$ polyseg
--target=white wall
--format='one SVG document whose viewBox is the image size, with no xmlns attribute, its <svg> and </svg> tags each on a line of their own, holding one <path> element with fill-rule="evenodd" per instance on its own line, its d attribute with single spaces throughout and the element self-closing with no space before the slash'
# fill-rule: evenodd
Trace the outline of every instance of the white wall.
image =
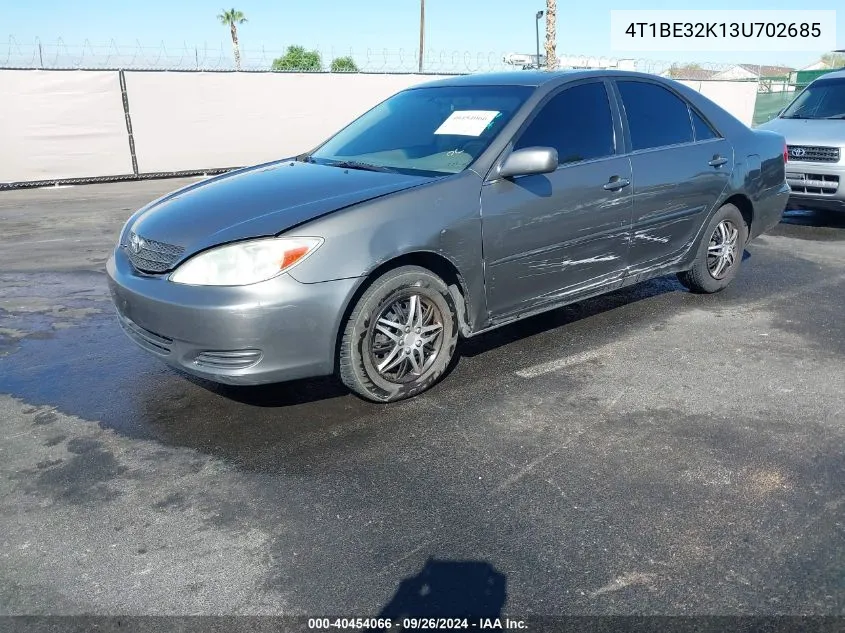
<svg viewBox="0 0 845 633">
<path fill-rule="evenodd" d="M 710 80 L 696 81 L 689 81 L 685 80 L 678 82 L 690 87 L 699 92 L 726 110 L 745 124 L 749 126 L 752 124 L 758 86 L 757 82 L 751 81 L 714 81 Z"/>
<path fill-rule="evenodd" d="M 139 173 L 146 173 L 226 168 L 259 163 L 310 149 L 346 123 L 399 90 L 436 77 L 414 75 L 152 72 L 126 71 L 125 78 Z M 127 175 L 133 173 L 118 71 L 26 71 L 0 70 L 0 183 Z M 752 122 L 757 82 L 685 81 L 750 126 Z"/>
<path fill-rule="evenodd" d="M 711 78 L 714 80 L 755 80 L 759 78 L 758 75 L 739 65 L 735 65 L 728 69 L 717 73 Z"/>
<path fill-rule="evenodd" d="M 77 71 L 8 70 L 0 72 L 0 183 L 132 174 L 132 166 L 118 72 Z"/>
<path fill-rule="evenodd" d="M 254 164 L 309 150 L 335 131 L 392 94 L 412 85 L 438 77 L 417 75 L 198 73 L 127 72 L 125 73 L 139 172 L 175 171 Z"/>
</svg>

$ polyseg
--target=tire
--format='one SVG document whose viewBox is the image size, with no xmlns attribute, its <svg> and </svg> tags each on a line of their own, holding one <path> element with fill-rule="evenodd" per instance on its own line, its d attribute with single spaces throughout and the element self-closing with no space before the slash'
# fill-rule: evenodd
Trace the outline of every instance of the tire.
<svg viewBox="0 0 845 633">
<path fill-rule="evenodd" d="M 388 272 L 374 281 L 358 300 L 344 327 L 339 352 L 339 372 L 342 382 L 357 395 L 375 402 L 393 402 L 417 395 L 433 386 L 443 375 L 453 357 L 458 337 L 456 310 L 452 296 L 443 280 L 428 270 L 417 266 L 404 266 Z"/>
<path fill-rule="evenodd" d="M 727 287 L 739 272 L 748 234 L 748 227 L 738 208 L 732 204 L 725 204 L 717 212 L 704 230 L 703 237 L 691 269 L 678 274 L 678 278 L 683 285 L 691 291 L 697 293 L 716 293 Z M 733 246 L 719 248 L 726 241 Z"/>
</svg>

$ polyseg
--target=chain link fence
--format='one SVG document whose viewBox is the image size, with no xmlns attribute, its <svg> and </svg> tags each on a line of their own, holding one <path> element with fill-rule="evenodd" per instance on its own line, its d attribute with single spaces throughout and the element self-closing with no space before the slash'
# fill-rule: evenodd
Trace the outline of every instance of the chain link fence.
<svg viewBox="0 0 845 633">
<path fill-rule="evenodd" d="M 752 126 L 760 125 L 776 117 L 797 95 L 804 86 L 789 83 L 785 83 L 782 90 L 773 92 L 767 91 L 758 91 L 754 111 Z"/>
<path fill-rule="evenodd" d="M 152 45 L 139 42 L 119 43 L 114 40 L 104 43 L 66 41 L 62 38 L 50 42 L 39 39 L 24 42 L 10 36 L 5 46 L 0 45 L 0 68 L 33 69 L 57 69 L 219 71 L 236 71 L 231 42 L 198 45 L 161 43 Z M 417 73 L 420 68 L 418 51 L 408 49 L 362 48 L 352 49 L 316 46 L 305 51 L 315 51 L 320 57 L 317 65 L 310 64 L 304 69 L 315 73 L 332 71 L 334 59 L 351 58 L 355 65 L 342 64 L 334 66 L 336 72 L 395 73 Z M 439 74 L 459 74 L 501 71 L 529 68 L 538 66 L 537 55 L 507 51 L 471 51 L 426 49 L 421 67 L 424 73 Z M 562 54 L 557 61 L 560 68 L 607 68 L 631 70 L 694 80 L 730 69 L 734 65 L 710 63 L 679 64 L 670 60 L 626 59 L 569 54 Z M 240 48 L 240 71 L 265 72 L 272 70 L 274 60 L 284 57 L 289 47 L 267 48 L 252 48 L 247 45 Z M 545 66 L 545 57 L 540 55 L 540 65 Z M 294 67 L 287 70 L 295 72 L 304 70 Z"/>
</svg>

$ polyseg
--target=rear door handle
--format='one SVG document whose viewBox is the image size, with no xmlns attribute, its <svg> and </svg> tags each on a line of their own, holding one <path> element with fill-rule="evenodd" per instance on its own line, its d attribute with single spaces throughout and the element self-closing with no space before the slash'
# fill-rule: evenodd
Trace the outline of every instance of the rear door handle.
<svg viewBox="0 0 845 633">
<path fill-rule="evenodd" d="M 718 167 L 728 162 L 727 158 L 717 155 L 713 157 L 713 159 L 709 161 L 709 165 L 714 167 Z"/>
<path fill-rule="evenodd" d="M 614 176 L 602 187 L 606 190 L 613 191 L 619 190 L 631 184 L 628 179 L 622 178 L 618 176 Z"/>
</svg>

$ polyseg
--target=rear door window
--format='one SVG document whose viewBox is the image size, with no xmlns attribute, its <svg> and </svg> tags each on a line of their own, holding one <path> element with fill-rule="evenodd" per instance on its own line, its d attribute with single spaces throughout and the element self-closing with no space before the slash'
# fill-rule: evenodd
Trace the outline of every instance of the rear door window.
<svg viewBox="0 0 845 633">
<path fill-rule="evenodd" d="M 626 80 L 619 80 L 617 85 L 621 95 L 630 132 L 633 151 L 694 142 L 694 136 L 687 103 L 667 89 L 654 83 Z"/>
</svg>

